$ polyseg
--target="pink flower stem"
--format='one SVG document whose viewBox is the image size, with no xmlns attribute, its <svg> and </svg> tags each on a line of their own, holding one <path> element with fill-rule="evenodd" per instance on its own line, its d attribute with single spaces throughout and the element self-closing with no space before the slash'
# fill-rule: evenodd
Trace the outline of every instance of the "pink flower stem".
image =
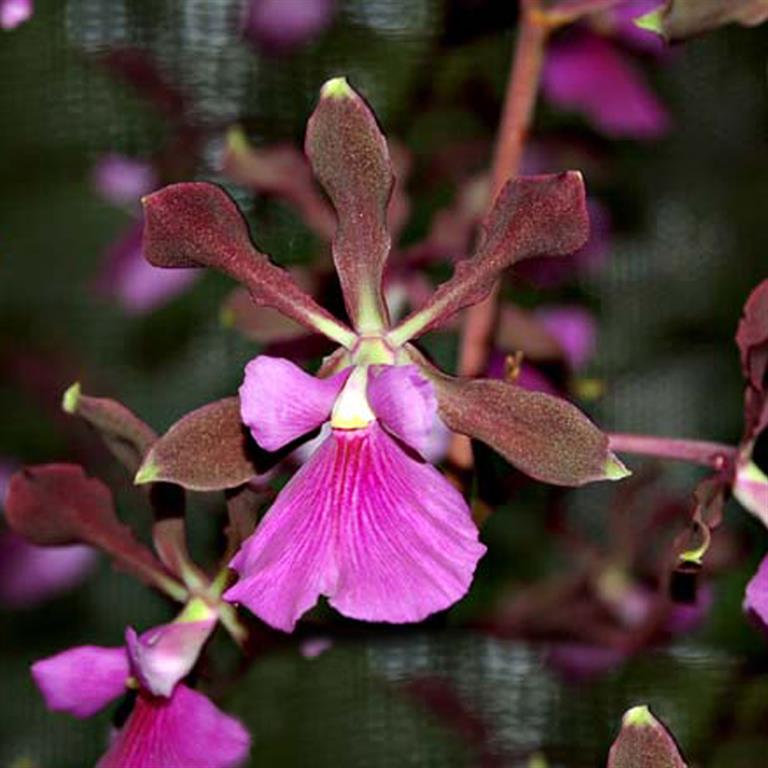
<svg viewBox="0 0 768 768">
<path fill-rule="evenodd" d="M 491 188 L 489 198 L 489 208 L 506 182 L 519 173 L 524 147 L 534 114 L 546 44 L 550 30 L 542 12 L 540 0 L 520 0 L 521 14 L 516 44 L 506 91 L 491 173 Z M 468 308 L 465 316 L 459 351 L 458 372 L 465 376 L 475 376 L 483 372 L 487 366 L 493 334 L 497 320 L 498 282 L 490 295 L 482 302 Z M 454 435 L 448 454 L 449 460 L 460 469 L 469 469 L 472 465 L 471 443 L 465 435 Z"/>
<path fill-rule="evenodd" d="M 609 435 L 610 448 L 615 452 L 653 456 L 659 458 L 683 461 L 712 468 L 719 471 L 736 460 L 737 448 L 721 443 L 630 434 L 613 433 Z"/>
</svg>

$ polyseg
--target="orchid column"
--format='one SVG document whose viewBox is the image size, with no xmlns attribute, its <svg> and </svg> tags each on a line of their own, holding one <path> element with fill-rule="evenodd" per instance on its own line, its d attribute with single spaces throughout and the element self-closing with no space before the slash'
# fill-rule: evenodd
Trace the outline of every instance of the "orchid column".
<svg viewBox="0 0 768 768">
<path fill-rule="evenodd" d="M 589 235 L 584 186 L 579 172 L 515 179 L 504 185 L 485 221 L 474 255 L 461 262 L 423 307 L 392 328 L 380 284 L 391 244 L 385 217 L 394 179 L 387 145 L 369 108 L 341 77 L 327 82 L 307 129 L 306 150 L 312 169 L 336 208 L 337 225 L 332 248 L 350 325 L 330 315 L 251 243 L 245 222 L 231 199 L 219 187 L 204 183 L 175 184 L 145 198 L 145 256 L 155 266 L 177 268 L 199 265 L 217 268 L 244 284 L 257 304 L 267 305 L 340 345 L 314 378 L 286 360 L 258 356 L 247 366 L 239 400 L 220 401 L 186 417 L 152 448 L 135 479 L 138 483 L 164 480 L 202 490 L 240 486 L 255 473 L 247 443 L 239 438 L 244 423 L 260 450 L 279 455 L 327 423 L 331 429 L 321 447 L 285 487 L 256 530 L 231 563 L 241 577 L 225 598 L 244 604 L 269 624 L 287 631 L 324 594 L 343 615 L 370 621 L 412 622 L 451 605 L 466 593 L 483 550 L 464 499 L 423 456 L 436 413 L 454 431 L 484 441 L 525 473 L 544 482 L 572 486 L 626 476 L 627 471 L 609 450 L 608 438 L 571 404 L 552 396 L 527 391 L 510 382 L 454 378 L 435 368 L 413 344 L 414 339 L 448 321 L 457 311 L 485 299 L 503 269 L 526 258 L 568 254 L 581 246 Z M 201 451 L 212 460 L 201 467 Z"/>
</svg>

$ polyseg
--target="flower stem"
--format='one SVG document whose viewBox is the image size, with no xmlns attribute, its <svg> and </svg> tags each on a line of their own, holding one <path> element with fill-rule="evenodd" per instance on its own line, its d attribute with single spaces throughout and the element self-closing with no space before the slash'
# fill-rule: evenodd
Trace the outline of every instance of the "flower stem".
<svg viewBox="0 0 768 768">
<path fill-rule="evenodd" d="M 712 468 L 718 470 L 722 469 L 726 464 L 734 461 L 737 453 L 737 448 L 722 443 L 619 433 L 609 434 L 610 449 L 618 453 L 626 453 L 653 456 L 659 458 L 683 461 Z"/>
<path fill-rule="evenodd" d="M 564 0 L 558 4 L 544 12 L 547 21 L 553 26 L 557 27 L 577 21 L 585 16 L 609 10 L 619 5 L 623 0 Z"/>
<path fill-rule="evenodd" d="M 549 27 L 541 10 L 540 0 L 521 0 L 521 15 L 516 44 L 506 91 L 491 173 L 491 186 L 489 200 L 491 204 L 507 181 L 519 173 L 524 146 L 533 118 Z M 498 283 L 485 301 L 467 308 L 459 350 L 458 371 L 460 375 L 474 376 L 484 372 L 488 362 L 497 313 Z M 467 437 L 455 434 L 449 452 L 449 460 L 461 469 L 468 469 L 472 464 L 471 444 Z"/>
</svg>

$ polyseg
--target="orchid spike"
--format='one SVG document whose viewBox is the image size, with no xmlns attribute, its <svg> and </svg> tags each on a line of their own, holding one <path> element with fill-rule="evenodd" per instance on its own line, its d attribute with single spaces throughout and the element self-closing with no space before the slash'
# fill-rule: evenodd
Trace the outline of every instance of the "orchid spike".
<svg viewBox="0 0 768 768">
<path fill-rule="evenodd" d="M 544 482 L 576 486 L 596 480 L 619 479 L 628 472 L 609 450 L 607 437 L 571 404 L 552 396 L 528 392 L 508 382 L 456 380 L 431 365 L 409 341 L 439 326 L 464 307 L 484 299 L 504 268 L 527 258 L 566 254 L 581 247 L 589 234 L 583 179 L 578 172 L 514 179 L 502 190 L 482 227 L 477 249 L 423 307 L 392 328 L 381 285 L 390 246 L 387 214 L 394 176 L 386 142 L 369 107 L 342 77 L 326 82 L 307 130 L 306 148 L 311 166 L 335 207 L 337 223 L 332 250 L 351 326 L 335 319 L 305 294 L 291 276 L 254 248 L 236 206 L 218 186 L 199 183 L 173 185 L 145 198 L 145 256 L 154 265 L 172 267 L 207 265 L 241 280 L 258 304 L 265 304 L 341 345 L 315 379 L 286 360 L 260 356 L 248 364 L 239 399 L 239 416 L 258 447 L 268 452 L 287 451 L 326 423 L 330 429 L 321 446 L 285 488 L 231 564 L 241 578 L 224 597 L 245 604 L 271 625 L 288 631 L 322 594 L 344 615 L 372 621 L 410 622 L 450 606 L 466 592 L 483 551 L 465 500 L 425 458 L 437 413 L 452 429 L 483 440 L 518 467 Z M 137 483 L 159 478 L 196 488 L 234 487 L 215 464 L 199 463 L 198 446 L 182 421 L 154 445 L 137 476 Z M 196 434 L 206 434 L 207 416 L 200 416 Z M 227 434 L 238 432 L 230 413 Z"/>
</svg>

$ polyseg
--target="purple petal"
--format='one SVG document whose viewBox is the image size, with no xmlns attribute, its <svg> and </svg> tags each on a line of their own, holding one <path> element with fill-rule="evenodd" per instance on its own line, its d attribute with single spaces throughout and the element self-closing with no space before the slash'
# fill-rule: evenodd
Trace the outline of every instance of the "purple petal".
<svg viewBox="0 0 768 768">
<path fill-rule="evenodd" d="M 761 562 L 758 569 L 749 582 L 746 588 L 744 604 L 744 610 L 755 614 L 761 620 L 764 625 L 768 626 L 768 555 Z"/>
<path fill-rule="evenodd" d="M 768 476 L 752 461 L 740 466 L 737 470 L 733 491 L 735 497 L 743 507 L 757 517 L 764 524 L 768 528 Z"/>
<path fill-rule="evenodd" d="M 202 276 L 203 270 L 192 268 L 168 270 L 153 266 L 144 259 L 142 252 L 142 223 L 134 225 L 109 247 L 101 273 L 97 278 L 96 285 L 97 291 L 106 297 L 116 299 L 121 307 L 128 312 L 139 315 L 153 311 L 185 291 Z"/>
<path fill-rule="evenodd" d="M 239 721 L 223 713 L 205 696 L 179 684 L 170 700 L 140 695 L 130 716 L 115 738 L 109 750 L 97 764 L 97 768 L 234 768 L 246 760 L 250 747 L 250 735 Z"/>
<path fill-rule="evenodd" d="M 0 533 L 0 602 L 14 608 L 34 606 L 79 585 L 93 569 L 97 558 L 95 550 L 87 546 L 77 545 L 57 547 L 43 547 L 32 545 L 19 535 L 9 531 Z"/>
<path fill-rule="evenodd" d="M 592 313 L 581 307 L 575 306 L 560 306 L 562 307 L 542 308 L 535 313 L 537 318 L 559 343 L 570 366 L 574 371 L 582 368 L 589 360 L 595 352 L 597 330 L 596 321 Z"/>
<path fill-rule="evenodd" d="M 132 670 L 145 690 L 156 696 L 169 697 L 177 684 L 188 675 L 197 662 L 201 650 L 216 625 L 216 618 L 213 614 L 208 620 L 183 622 L 174 622 L 153 628 L 139 635 L 130 626 L 126 631 L 126 646 L 131 663 Z"/>
<path fill-rule="evenodd" d="M 270 53 L 283 53 L 308 43 L 325 29 L 331 22 L 334 9 L 334 0 L 248 0 L 242 31 L 245 37 L 258 48 Z"/>
<path fill-rule="evenodd" d="M 573 642 L 562 642 L 552 646 L 546 655 L 546 661 L 564 677 L 575 682 L 587 682 L 614 670 L 627 660 L 628 652 L 616 648 Z"/>
<path fill-rule="evenodd" d="M 267 451 L 275 451 L 318 427 L 329 419 L 334 402 L 351 372 L 351 368 L 327 379 L 319 379 L 305 372 L 290 361 L 261 355 L 246 365 L 244 381 L 240 388 L 241 412 L 242 421 L 248 426 L 256 442 Z"/>
<path fill-rule="evenodd" d="M 108 648 L 97 646 L 82 646 L 65 651 L 54 656 L 34 663 L 31 668 L 33 679 L 43 695 L 48 709 L 70 713 L 79 718 L 87 718 L 100 710 L 123 692 L 130 673 L 128 658 L 124 648 Z"/>
<path fill-rule="evenodd" d="M 154 189 L 157 184 L 157 177 L 150 163 L 114 153 L 110 153 L 99 159 L 92 170 L 92 182 L 99 195 L 108 202 L 116 206 L 133 205 L 138 205 L 141 197 Z"/>
<path fill-rule="evenodd" d="M 667 113 L 634 64 L 609 42 L 595 35 L 584 33 L 555 42 L 550 48 L 542 74 L 542 88 L 548 99 L 559 108 L 580 112 L 601 131 L 612 138 L 657 139 L 668 130 L 670 123 Z"/>
<path fill-rule="evenodd" d="M 418 621 L 453 604 L 467 592 L 477 563 L 484 552 L 465 500 L 433 466 L 415 459 L 375 422 L 361 430 L 336 430 L 286 486 L 258 528 L 231 563 L 241 580 L 225 594 L 226 599 L 244 604 L 270 625 L 290 632 L 298 618 L 316 603 L 319 594 L 329 596 L 330 604 L 346 616 L 363 620 L 401 623 Z"/>
<path fill-rule="evenodd" d="M 29 20 L 34 13 L 34 9 L 32 0 L 0 0 L 0 28 L 6 30 L 14 29 L 21 24 Z"/>
<path fill-rule="evenodd" d="M 400 366 L 382 365 L 369 366 L 367 394 L 369 402 L 373 411 L 387 429 L 423 455 L 428 448 L 432 428 L 437 411 L 437 403 L 433 386 L 415 365 Z"/>
</svg>

